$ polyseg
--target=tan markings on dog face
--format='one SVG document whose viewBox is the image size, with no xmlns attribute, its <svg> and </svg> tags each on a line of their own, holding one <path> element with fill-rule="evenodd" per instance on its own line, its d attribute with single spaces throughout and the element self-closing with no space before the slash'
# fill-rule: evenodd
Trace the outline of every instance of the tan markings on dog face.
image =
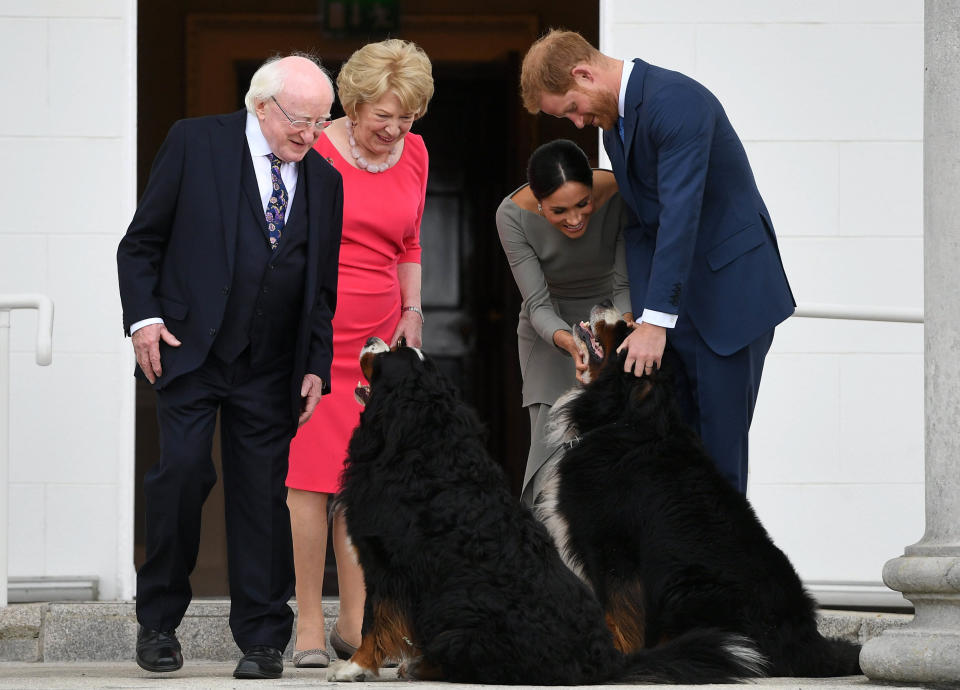
<svg viewBox="0 0 960 690">
<path fill-rule="evenodd" d="M 638 582 L 627 583 L 621 588 L 612 590 L 608 603 L 605 617 L 605 621 L 613 636 L 614 644 L 618 650 L 626 654 L 638 651 L 645 646 L 646 638 L 642 583 Z"/>
<path fill-rule="evenodd" d="M 363 635 L 360 646 L 350 661 L 366 669 L 370 669 L 373 676 L 378 675 L 378 670 L 387 658 L 401 658 L 405 659 L 417 656 L 419 652 L 414 645 L 412 628 L 406 615 L 402 613 L 393 601 L 379 601 L 373 605 L 373 621 L 367 633 Z"/>
<path fill-rule="evenodd" d="M 373 362 L 377 355 L 389 351 L 390 347 L 381 339 L 377 337 L 371 337 L 366 342 L 359 355 L 361 370 L 368 382 L 372 376 Z"/>
<path fill-rule="evenodd" d="M 589 364 L 590 380 L 595 380 L 599 373 L 616 355 L 616 350 L 620 343 L 616 341 L 616 321 L 608 322 L 605 317 L 609 315 L 607 311 L 599 315 L 591 314 L 591 327 L 594 337 L 598 342 L 603 352 L 603 358 L 599 361 L 591 360 Z M 594 320 L 595 315 L 598 319 Z"/>
</svg>

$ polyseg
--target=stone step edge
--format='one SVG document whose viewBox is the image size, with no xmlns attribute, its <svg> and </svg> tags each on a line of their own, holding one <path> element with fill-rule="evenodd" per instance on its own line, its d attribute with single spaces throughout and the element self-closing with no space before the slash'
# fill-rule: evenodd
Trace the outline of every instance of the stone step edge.
<svg viewBox="0 0 960 690">
<path fill-rule="evenodd" d="M 100 661 L 133 660 L 137 626 L 134 602 L 98 602 L 52 602 L 10 605 L 0 609 L 0 661 L 43 662 Z M 235 660 L 240 655 L 228 627 L 229 601 L 225 599 L 199 599 L 192 602 L 177 631 L 186 659 L 224 661 Z M 913 619 L 913 614 L 851 611 L 820 609 L 819 628 L 824 635 L 860 643 L 877 636 L 887 629 L 904 625 Z M 339 610 L 338 598 L 324 599 L 324 613 L 328 635 Z M 288 658 L 292 655 L 293 640 L 285 652 Z M 290 603 L 296 613 L 296 601 Z"/>
</svg>

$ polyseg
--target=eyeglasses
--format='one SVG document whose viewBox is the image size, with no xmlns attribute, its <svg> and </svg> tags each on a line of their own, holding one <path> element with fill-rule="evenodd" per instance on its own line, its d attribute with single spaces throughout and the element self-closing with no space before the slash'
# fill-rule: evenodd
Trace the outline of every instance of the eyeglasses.
<svg viewBox="0 0 960 690">
<path fill-rule="evenodd" d="M 281 112 L 286 118 L 293 129 L 300 131 L 312 127 L 318 130 L 324 130 L 333 122 L 328 118 L 319 119 L 315 122 L 304 120 L 295 120 L 284 110 L 275 97 L 271 96 L 271 100 L 275 103 Z"/>
</svg>

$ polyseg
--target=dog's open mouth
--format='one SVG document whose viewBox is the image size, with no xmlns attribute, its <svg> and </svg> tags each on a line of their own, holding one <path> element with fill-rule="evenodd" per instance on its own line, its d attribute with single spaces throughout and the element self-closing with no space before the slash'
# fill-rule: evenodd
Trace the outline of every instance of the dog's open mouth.
<svg viewBox="0 0 960 690">
<path fill-rule="evenodd" d="M 354 393 L 356 400 L 360 405 L 365 407 L 370 397 L 370 385 L 358 380 Z"/>
<path fill-rule="evenodd" d="M 589 365 L 597 366 L 603 363 L 606 352 L 605 346 L 601 339 L 599 324 L 604 323 L 610 325 L 615 324 L 620 317 L 611 300 L 606 300 L 591 309 L 589 321 L 583 321 L 573 326 L 573 335 L 579 346 L 586 351 Z"/>
<path fill-rule="evenodd" d="M 603 346 L 595 336 L 591 324 L 584 321 L 574 325 L 574 334 L 576 338 L 585 348 L 591 362 L 598 363 L 602 362 L 604 354 Z"/>
<path fill-rule="evenodd" d="M 358 381 L 354 392 L 355 398 L 360 405 L 365 407 L 369 401 L 371 394 L 371 388 L 369 382 L 372 375 L 373 365 L 373 361 L 376 355 L 389 351 L 390 347 L 381 339 L 377 337 L 370 337 L 361 350 L 359 357 L 361 370 L 368 383 Z"/>
</svg>

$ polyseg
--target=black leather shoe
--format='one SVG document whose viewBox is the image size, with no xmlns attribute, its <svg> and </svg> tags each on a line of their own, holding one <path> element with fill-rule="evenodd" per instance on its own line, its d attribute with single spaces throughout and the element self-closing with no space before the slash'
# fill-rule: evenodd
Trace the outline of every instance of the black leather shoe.
<svg viewBox="0 0 960 690">
<path fill-rule="evenodd" d="M 233 674 L 235 678 L 244 679 L 269 679 L 280 678 L 283 670 L 283 662 L 282 653 L 279 649 L 262 645 L 257 645 L 248 649 L 240 660 Z"/>
<path fill-rule="evenodd" d="M 179 670 L 183 664 L 181 646 L 175 635 L 175 631 L 161 631 L 144 628 L 141 624 L 138 628 L 136 648 L 136 662 L 143 669 L 153 672 L 169 672 Z"/>
</svg>

